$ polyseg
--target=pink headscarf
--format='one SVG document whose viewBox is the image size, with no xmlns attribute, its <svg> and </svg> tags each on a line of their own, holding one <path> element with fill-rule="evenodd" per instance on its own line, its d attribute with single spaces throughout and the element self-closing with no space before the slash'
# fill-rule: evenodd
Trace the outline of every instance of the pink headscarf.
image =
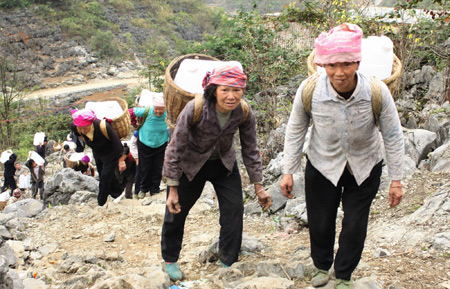
<svg viewBox="0 0 450 289">
<path fill-rule="evenodd" d="M 86 126 L 92 124 L 93 121 L 97 119 L 95 114 L 92 110 L 88 109 L 83 109 L 81 110 L 73 110 L 71 111 L 73 120 L 75 125 L 78 126 Z"/>
<path fill-rule="evenodd" d="M 314 64 L 322 65 L 340 62 L 356 62 L 361 61 L 361 45 L 363 32 L 359 26 L 355 24 L 344 23 L 339 26 L 335 27 L 328 32 L 322 32 L 315 41 L 315 53 Z"/>
<path fill-rule="evenodd" d="M 86 155 L 82 157 L 81 161 L 85 163 L 89 163 L 90 161 L 90 160 L 89 156 Z"/>
<path fill-rule="evenodd" d="M 235 87 L 246 88 L 246 83 L 247 77 L 242 71 L 239 67 L 235 66 L 232 67 L 228 66 L 217 70 L 216 72 L 215 68 L 212 73 L 208 71 L 205 76 L 202 83 L 202 85 L 205 91 L 210 84 L 221 85 Z"/>
</svg>

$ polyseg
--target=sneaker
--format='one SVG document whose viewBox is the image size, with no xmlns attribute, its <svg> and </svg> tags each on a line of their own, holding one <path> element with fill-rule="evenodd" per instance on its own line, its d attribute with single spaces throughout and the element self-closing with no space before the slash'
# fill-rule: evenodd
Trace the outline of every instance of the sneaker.
<svg viewBox="0 0 450 289">
<path fill-rule="evenodd" d="M 145 194 L 147 193 L 140 191 L 138 194 L 138 198 L 140 199 L 144 199 L 145 198 Z"/>
<path fill-rule="evenodd" d="M 317 269 L 317 270 L 313 275 L 313 276 L 311 280 L 311 285 L 314 287 L 318 287 L 323 286 L 327 284 L 329 280 L 329 274 L 327 270 L 323 270 Z"/>
<path fill-rule="evenodd" d="M 352 280 L 348 280 L 340 279 L 336 278 L 335 287 L 335 289 L 353 289 L 353 284 Z"/>
<path fill-rule="evenodd" d="M 181 280 L 182 278 L 182 273 L 179 267 L 178 263 L 174 262 L 175 263 L 171 263 L 165 262 L 165 270 L 171 280 L 174 281 Z"/>
<path fill-rule="evenodd" d="M 139 200 L 139 198 L 138 194 L 134 194 L 133 198 L 136 200 Z"/>
</svg>

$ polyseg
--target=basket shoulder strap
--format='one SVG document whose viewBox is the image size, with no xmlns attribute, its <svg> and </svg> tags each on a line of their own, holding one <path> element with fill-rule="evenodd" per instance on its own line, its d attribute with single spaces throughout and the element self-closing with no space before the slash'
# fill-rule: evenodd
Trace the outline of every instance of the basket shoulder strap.
<svg viewBox="0 0 450 289">
<path fill-rule="evenodd" d="M 150 110 L 150 106 L 147 106 L 144 111 L 142 123 L 144 123 L 146 119 L 148 116 Z"/>
<path fill-rule="evenodd" d="M 100 122 L 100 129 L 103 135 L 109 140 L 110 140 L 107 130 L 106 125 L 106 120 L 104 119 L 103 118 Z"/>
<path fill-rule="evenodd" d="M 320 73 L 317 72 L 308 78 L 307 79 L 302 91 L 302 103 L 305 111 L 310 118 L 311 116 L 311 109 L 312 99 L 313 93 L 317 83 Z"/>
<path fill-rule="evenodd" d="M 245 122 L 247 120 L 249 113 L 249 106 L 247 102 L 243 99 L 242 98 L 240 102 L 242 110 L 244 114 L 244 118 L 242 119 L 241 124 Z"/>
<path fill-rule="evenodd" d="M 376 77 L 372 76 L 370 78 L 371 93 L 371 97 L 372 109 L 375 121 L 378 125 L 381 113 L 382 107 L 382 102 L 381 85 L 379 81 Z"/>
<path fill-rule="evenodd" d="M 201 116 L 203 111 L 203 95 L 201 94 L 195 94 L 194 105 L 194 113 L 193 117 L 192 124 L 193 125 L 199 122 Z"/>
</svg>

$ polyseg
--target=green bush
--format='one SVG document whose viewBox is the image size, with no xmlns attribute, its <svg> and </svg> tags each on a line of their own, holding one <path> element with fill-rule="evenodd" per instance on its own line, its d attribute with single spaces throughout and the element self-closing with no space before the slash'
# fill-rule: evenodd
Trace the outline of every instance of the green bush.
<svg viewBox="0 0 450 289">
<path fill-rule="evenodd" d="M 71 113 L 59 113 L 55 115 L 45 114 L 34 117 L 30 119 L 21 119 L 17 120 L 12 123 L 12 133 L 9 147 L 2 146 L 2 151 L 9 148 L 13 150 L 17 155 L 19 160 L 22 161 L 26 160 L 29 151 L 34 151 L 35 149 L 33 144 L 34 134 L 37 132 L 45 132 L 49 140 L 61 141 L 65 140 L 67 135 L 70 131 L 69 126 L 72 121 Z"/>
<path fill-rule="evenodd" d="M 8 9 L 23 8 L 28 6 L 32 3 L 31 2 L 30 0 L 0 0 L 0 8 L 3 9 Z"/>
<path fill-rule="evenodd" d="M 299 50 L 293 47 L 293 43 L 288 39 L 283 43 L 277 38 L 279 34 L 287 29 L 289 24 L 285 18 L 264 18 L 255 10 L 248 12 L 240 11 L 238 15 L 230 19 L 224 16 L 221 24 L 214 35 L 207 35 L 205 43 L 197 43 L 189 47 L 186 52 L 204 53 L 218 58 L 222 60 L 235 60 L 240 61 L 249 77 L 249 86 L 247 90 L 247 95 L 250 99 L 254 93 L 271 90 L 277 85 L 284 84 L 294 76 L 299 73 L 301 65 L 303 64 L 300 60 L 302 56 Z"/>
<path fill-rule="evenodd" d="M 97 52 L 99 57 L 103 59 L 117 59 L 120 55 L 117 41 L 114 35 L 111 31 L 102 32 L 104 31 L 96 31 L 95 35 L 94 35 L 89 39 L 88 43 L 93 50 Z"/>
</svg>

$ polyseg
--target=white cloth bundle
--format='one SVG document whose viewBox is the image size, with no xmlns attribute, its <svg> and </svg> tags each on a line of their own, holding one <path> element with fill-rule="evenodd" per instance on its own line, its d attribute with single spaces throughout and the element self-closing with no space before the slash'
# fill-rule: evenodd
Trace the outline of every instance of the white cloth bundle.
<svg viewBox="0 0 450 289">
<path fill-rule="evenodd" d="M 0 162 L 3 163 L 4 163 L 9 160 L 9 158 L 12 154 L 13 153 L 12 150 L 8 150 L 3 152 L 2 153 L 0 158 Z"/>
</svg>

